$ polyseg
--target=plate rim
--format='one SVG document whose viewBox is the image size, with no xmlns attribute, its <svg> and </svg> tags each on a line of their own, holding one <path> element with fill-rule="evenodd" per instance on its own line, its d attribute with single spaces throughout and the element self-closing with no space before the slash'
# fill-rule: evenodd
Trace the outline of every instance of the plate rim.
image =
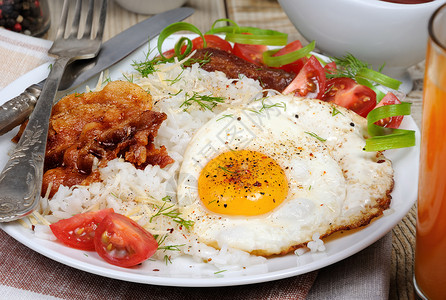
<svg viewBox="0 0 446 300">
<path fill-rule="evenodd" d="M 329 263 L 323 260 L 317 260 L 299 267 L 294 267 L 260 274 L 231 277 L 189 278 L 162 276 L 155 276 L 133 273 L 129 278 L 127 269 L 109 265 L 105 268 L 101 266 L 82 262 L 72 257 L 59 253 L 53 249 L 43 248 L 37 243 L 33 243 L 34 239 L 42 239 L 36 237 L 32 239 L 21 231 L 21 226 L 17 222 L 11 223 L 0 223 L 0 228 L 13 238 L 27 247 L 53 260 L 77 269 L 105 277 L 138 283 L 180 287 L 211 287 L 234 286 L 265 282 L 287 278 L 311 272 L 333 264 L 353 255 L 370 246 L 389 232 L 402 220 L 412 207 L 417 198 L 417 188 L 418 178 L 416 178 L 409 199 L 404 200 L 407 204 L 401 210 L 395 211 L 386 219 L 385 230 L 372 230 L 365 242 L 361 241 L 329 257 Z M 22 92 L 24 88 L 32 83 L 36 83 L 45 78 L 48 73 L 48 62 L 25 74 L 0 91 L 0 103 Z M 413 162 L 414 171 L 418 172 L 419 165 L 420 139 L 420 130 L 411 116 L 406 116 L 405 121 L 405 127 L 415 131 L 416 137 L 416 147 L 407 148 L 408 155 L 418 157 Z M 119 73 L 123 66 L 129 65 L 135 58 L 144 56 L 148 45 L 156 42 L 156 38 L 138 49 L 132 54 L 109 69 Z M 0 139 L 1 144 L 6 138 L 10 139 L 14 133 L 8 133 Z M 381 217 L 371 222 L 383 223 Z M 371 224 L 360 229 L 361 231 L 374 226 Z M 79 85 L 85 87 L 86 83 L 95 81 L 91 80 Z M 173 35 L 170 40 L 176 39 L 178 35 Z M 29 231 L 28 236 L 33 234 Z M 76 251 L 83 250 L 70 249 Z M 29 230 L 23 227 L 23 230 Z M 51 241 L 41 240 L 47 242 Z"/>
</svg>

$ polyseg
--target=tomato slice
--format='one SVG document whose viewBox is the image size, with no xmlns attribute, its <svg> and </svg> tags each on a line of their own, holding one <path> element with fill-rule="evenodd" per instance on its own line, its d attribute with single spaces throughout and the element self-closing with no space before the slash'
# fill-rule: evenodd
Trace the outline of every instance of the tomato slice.
<svg viewBox="0 0 446 300">
<path fill-rule="evenodd" d="M 379 121 L 375 122 L 375 124 L 382 127 L 391 128 L 399 128 L 404 117 L 405 116 L 395 116 L 379 120 Z M 376 107 L 380 107 L 386 105 L 399 104 L 401 103 L 399 99 L 392 93 L 388 92 L 385 96 L 376 106 Z"/>
<path fill-rule="evenodd" d="M 344 77 L 334 78 L 327 81 L 327 87 L 323 99 L 328 102 L 331 102 L 349 109 L 364 117 L 376 106 L 376 93 L 371 89 L 363 85 L 357 84 L 353 79 Z"/>
<path fill-rule="evenodd" d="M 324 69 L 320 63 L 315 56 L 311 56 L 300 71 L 292 82 L 287 86 L 283 92 L 283 94 L 288 94 L 294 92 L 298 96 L 310 98 L 322 99 L 323 94 L 325 91 L 326 78 Z"/>
<path fill-rule="evenodd" d="M 306 58 L 301 58 L 289 64 L 284 65 L 280 67 L 279 68 L 288 72 L 292 72 L 293 73 L 298 74 L 304 65 L 307 60 Z M 302 43 L 298 40 L 294 40 L 296 41 L 291 42 L 281 49 L 276 53 L 272 56 L 279 56 L 287 54 L 300 49 L 302 48 Z"/>
<path fill-rule="evenodd" d="M 231 44 L 227 41 L 215 35 L 204 35 L 207 45 L 207 47 L 211 48 L 215 48 L 228 52 L 232 52 L 232 48 Z M 203 40 L 201 36 L 192 40 L 192 44 L 193 46 L 192 50 L 200 49 L 203 48 Z M 182 50 L 184 51 L 187 47 L 183 47 Z"/>
<path fill-rule="evenodd" d="M 265 45 L 258 45 L 244 44 L 234 43 L 232 53 L 240 58 L 255 64 L 258 65 L 263 65 L 263 52 L 267 51 L 268 49 L 269 48 Z M 250 34 L 248 33 L 243 33 L 246 34 Z"/>
<path fill-rule="evenodd" d="M 144 261 L 153 255 L 158 248 L 158 244 L 153 236 L 138 224 L 134 221 L 127 217 L 116 213 L 110 213 L 105 217 L 96 230 L 94 242 L 96 252 L 106 261 L 111 264 L 123 267 L 129 267 L 134 266 Z"/>
<path fill-rule="evenodd" d="M 100 211 L 78 214 L 68 219 L 64 219 L 50 225 L 50 228 L 57 238 L 66 245 L 78 249 L 90 251 L 95 249 L 94 241 L 95 231 L 101 221 L 109 214 L 114 212 L 113 209 L 105 209 Z"/>
</svg>

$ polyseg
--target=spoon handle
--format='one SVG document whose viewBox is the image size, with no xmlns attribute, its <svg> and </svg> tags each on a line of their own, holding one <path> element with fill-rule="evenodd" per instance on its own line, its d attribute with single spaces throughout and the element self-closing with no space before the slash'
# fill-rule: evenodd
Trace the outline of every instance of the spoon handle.
<svg viewBox="0 0 446 300">
<path fill-rule="evenodd" d="M 0 175 L 0 222 L 6 222 L 15 220 L 23 217 L 32 212 L 39 205 L 43 174 L 45 153 L 48 133 L 49 120 L 54 100 L 61 77 L 69 59 L 64 57 L 56 60 L 42 90 L 39 100 L 18 143 L 4 169 Z"/>
</svg>

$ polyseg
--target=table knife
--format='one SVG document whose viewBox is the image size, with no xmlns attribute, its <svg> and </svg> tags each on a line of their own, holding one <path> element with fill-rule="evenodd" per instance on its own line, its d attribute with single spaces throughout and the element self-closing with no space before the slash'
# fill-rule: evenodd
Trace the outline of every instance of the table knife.
<svg viewBox="0 0 446 300">
<path fill-rule="evenodd" d="M 180 7 L 166 12 L 155 15 L 133 26 L 110 39 L 104 43 L 98 56 L 94 59 L 74 62 L 67 66 L 63 76 L 58 90 L 62 91 L 76 86 L 121 60 L 156 36 L 167 26 L 175 22 L 181 21 L 193 14 L 194 9 L 187 7 Z M 26 88 L 24 92 L 0 106 L 0 135 L 2 135 L 19 125 L 26 120 L 33 110 L 45 81 L 43 80 Z"/>
</svg>

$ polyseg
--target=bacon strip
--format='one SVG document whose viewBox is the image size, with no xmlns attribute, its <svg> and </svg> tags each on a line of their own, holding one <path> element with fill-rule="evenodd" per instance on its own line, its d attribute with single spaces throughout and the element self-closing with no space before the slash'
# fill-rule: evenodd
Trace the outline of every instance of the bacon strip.
<svg viewBox="0 0 446 300">
<path fill-rule="evenodd" d="M 42 196 L 46 193 L 48 186 L 52 185 L 50 196 L 54 195 L 60 185 L 70 186 L 82 184 L 89 184 L 100 179 L 99 173 L 92 170 L 95 158 L 99 161 L 99 167 L 105 166 L 107 162 L 121 156 L 127 161 L 132 163 L 138 168 L 143 168 L 149 164 L 154 164 L 164 167 L 173 162 L 164 146 L 158 149 L 152 144 L 162 122 L 167 118 L 166 114 L 152 111 L 152 101 L 150 95 L 139 86 L 130 82 L 116 81 L 108 84 L 102 91 L 79 94 L 72 94 L 65 97 L 54 106 L 51 117 L 47 143 L 42 190 Z"/>
</svg>

